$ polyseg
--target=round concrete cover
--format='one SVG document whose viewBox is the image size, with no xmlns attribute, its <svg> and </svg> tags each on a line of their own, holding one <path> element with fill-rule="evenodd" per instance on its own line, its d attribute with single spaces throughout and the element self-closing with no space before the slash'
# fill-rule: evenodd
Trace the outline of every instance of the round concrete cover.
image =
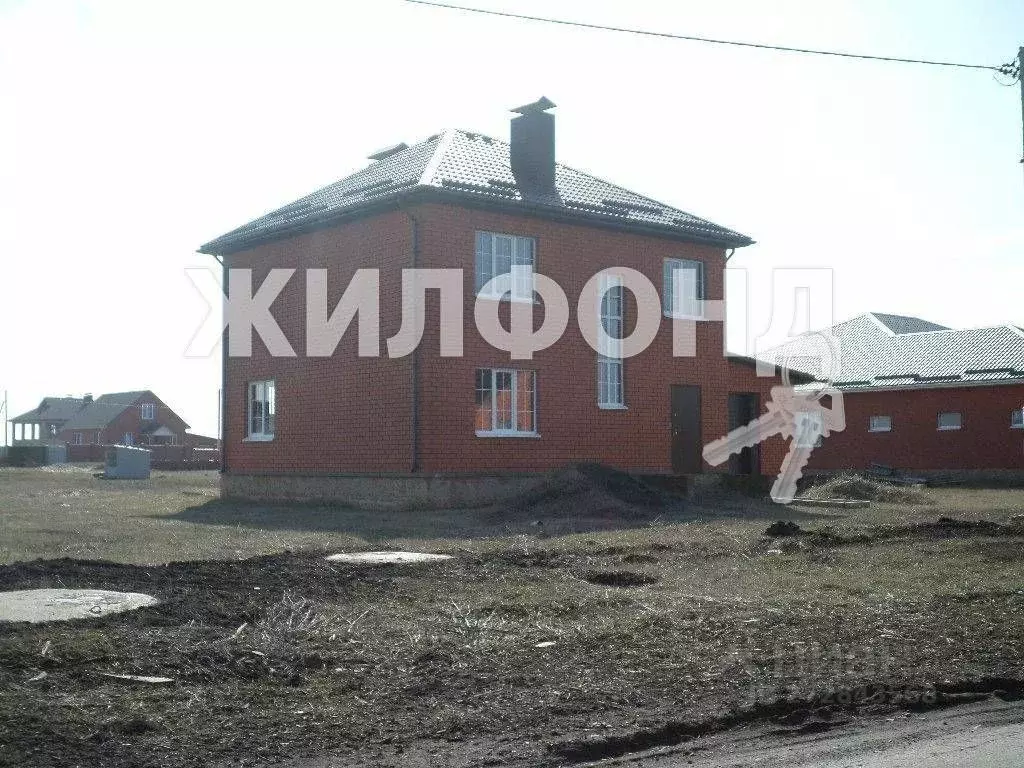
<svg viewBox="0 0 1024 768">
<path fill-rule="evenodd" d="M 147 594 L 83 589 L 36 589 L 16 591 L 0 592 L 0 622 L 44 622 L 94 618 L 137 609 L 158 603 L 157 599 Z"/>
<path fill-rule="evenodd" d="M 451 555 L 397 551 L 374 551 L 372 552 L 342 553 L 331 555 L 326 558 L 328 561 L 355 564 L 403 564 L 441 561 L 451 559 Z"/>
</svg>

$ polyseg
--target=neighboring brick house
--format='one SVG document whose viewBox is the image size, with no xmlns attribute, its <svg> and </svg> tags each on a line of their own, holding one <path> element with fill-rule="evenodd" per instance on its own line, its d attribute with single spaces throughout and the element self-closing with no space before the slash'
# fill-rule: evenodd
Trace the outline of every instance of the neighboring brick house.
<svg viewBox="0 0 1024 768">
<path fill-rule="evenodd" d="M 831 328 L 839 343 L 840 362 L 833 376 L 835 385 L 844 393 L 847 429 L 828 437 L 812 456 L 808 470 L 869 470 L 873 464 L 924 473 L 931 471 L 1024 470 L 1024 329 L 1011 325 L 972 329 L 952 329 L 916 318 L 868 312 Z M 778 361 L 787 356 L 815 375 L 822 375 L 810 360 L 821 346 L 813 346 L 812 334 L 772 350 L 765 356 Z"/>
<path fill-rule="evenodd" d="M 11 431 L 10 444 L 19 444 L 54 441 L 65 425 L 87 402 L 86 398 L 62 397 L 44 397 L 36 408 L 10 419 Z"/>
<path fill-rule="evenodd" d="M 532 473 L 580 462 L 597 462 L 637 472 L 692 474 L 711 469 L 701 461 L 701 446 L 761 410 L 774 379 L 757 376 L 750 360 L 725 357 L 723 322 L 696 319 L 696 357 L 672 357 L 672 321 L 664 317 L 654 343 L 642 354 L 619 362 L 596 355 L 573 320 L 560 341 L 526 361 L 514 361 L 482 339 L 472 319 L 478 290 L 489 277 L 508 272 L 510 264 L 528 265 L 560 284 L 574 310 L 583 284 L 602 268 L 622 266 L 641 271 L 661 290 L 676 269 L 692 276 L 692 294 L 665 300 L 665 315 L 684 315 L 694 299 L 722 299 L 725 263 L 732 249 L 752 243 L 748 237 L 555 162 L 553 105 L 545 100 L 523 108 L 511 124 L 511 143 L 460 130 L 445 131 L 413 146 L 399 145 L 373 155 L 369 167 L 202 246 L 200 252 L 221 257 L 224 268 L 251 268 L 254 291 L 273 267 L 299 270 L 273 303 L 271 311 L 298 355 L 273 358 L 257 337 L 250 357 L 224 357 L 224 488 L 227 493 L 284 493 L 281 479 L 386 473 L 391 479 Z M 416 352 L 401 358 L 356 356 L 356 326 L 350 327 L 331 358 L 305 356 L 305 268 L 329 268 L 329 306 L 333 308 L 357 268 L 380 268 L 381 338 L 392 338 L 401 326 L 401 270 L 408 268 L 464 268 L 464 356 L 441 357 L 437 295 L 428 295 L 424 338 Z M 750 452 L 730 465 L 736 472 L 774 472 L 782 456 L 783 442 L 775 441 L 767 450 Z M 602 308 L 606 320 L 628 333 L 637 315 L 631 295 L 612 292 Z"/>
<path fill-rule="evenodd" d="M 105 394 L 94 400 L 85 401 L 82 406 L 63 426 L 57 436 L 58 440 L 72 445 L 93 444 L 158 445 L 183 445 L 188 425 L 169 407 L 150 390 Z"/>
</svg>

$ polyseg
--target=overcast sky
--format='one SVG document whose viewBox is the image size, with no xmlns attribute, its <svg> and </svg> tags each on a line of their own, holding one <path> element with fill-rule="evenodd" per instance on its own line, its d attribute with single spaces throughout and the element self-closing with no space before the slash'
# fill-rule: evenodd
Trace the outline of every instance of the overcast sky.
<svg viewBox="0 0 1024 768">
<path fill-rule="evenodd" d="M 194 250 L 216 235 L 364 166 L 369 153 L 400 140 L 411 143 L 449 126 L 508 138 L 508 109 L 546 95 L 556 103 L 558 160 L 753 236 L 758 244 L 737 252 L 730 265 L 748 269 L 753 336 L 769 324 L 772 267 L 832 267 L 837 321 L 865 311 L 904 313 L 959 327 L 1024 322 L 1024 190 L 1019 89 L 1001 86 L 989 72 L 771 53 L 491 18 L 385 0 L 358 2 L 0 2 L 0 335 L 0 388 L 9 390 L 12 415 L 33 408 L 42 396 L 152 388 L 201 433 L 215 434 L 220 359 L 185 359 L 184 351 L 206 308 L 183 270 L 212 262 Z M 464 4 L 695 35 L 996 65 L 1011 60 L 1024 40 L 1024 2 L 851 1 L 837 2 L 464 0 Z"/>
</svg>

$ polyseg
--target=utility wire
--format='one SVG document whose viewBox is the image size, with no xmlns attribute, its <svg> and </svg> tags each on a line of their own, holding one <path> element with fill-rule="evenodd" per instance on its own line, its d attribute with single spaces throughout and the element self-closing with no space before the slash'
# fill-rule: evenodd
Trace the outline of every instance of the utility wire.
<svg viewBox="0 0 1024 768">
<path fill-rule="evenodd" d="M 403 0 L 409 3 L 445 9 L 521 20 L 534 21 L 573 27 L 634 34 L 646 36 L 776 51 L 868 60 L 983 70 L 987 70 L 1014 77 L 1019 76 L 1019 64 L 1015 61 L 997 66 L 946 61 L 883 56 L 783 46 L 751 42 L 719 39 L 624 27 L 606 25 L 478 8 L 425 0 Z"/>
</svg>

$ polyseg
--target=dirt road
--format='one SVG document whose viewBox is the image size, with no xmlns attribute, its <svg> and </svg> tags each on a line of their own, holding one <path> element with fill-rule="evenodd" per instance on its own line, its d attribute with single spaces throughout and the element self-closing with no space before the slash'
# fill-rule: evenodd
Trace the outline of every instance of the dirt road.
<svg viewBox="0 0 1024 768">
<path fill-rule="evenodd" d="M 938 768 L 1017 768 L 1024 764 L 1024 703 L 993 700 L 948 709 L 856 721 L 835 730 L 814 734 L 758 728 L 749 728 L 692 741 L 683 746 L 601 762 L 600 766 L 631 766 L 649 768 L 820 768 L 918 768 L 923 765 Z"/>
</svg>

